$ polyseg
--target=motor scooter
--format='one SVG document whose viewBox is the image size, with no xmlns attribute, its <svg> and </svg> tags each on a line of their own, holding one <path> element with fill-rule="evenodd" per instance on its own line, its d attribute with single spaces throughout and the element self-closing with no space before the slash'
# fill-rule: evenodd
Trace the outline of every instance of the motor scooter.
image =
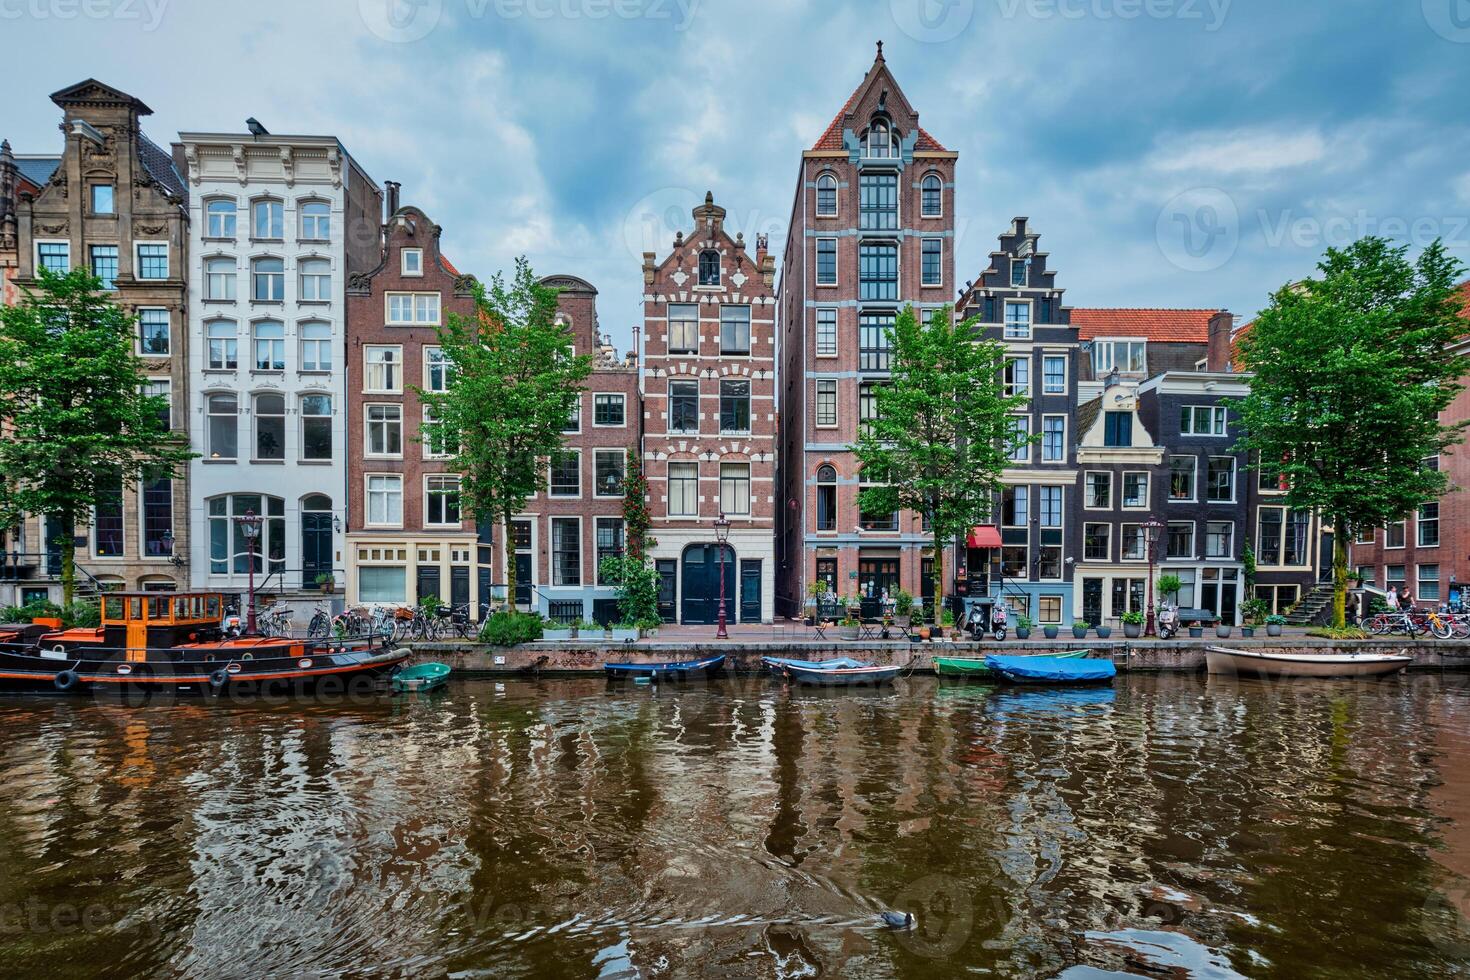
<svg viewBox="0 0 1470 980">
<path fill-rule="evenodd" d="M 1160 606 L 1156 619 L 1157 631 L 1161 639 L 1172 639 L 1178 632 L 1178 612 L 1176 607 L 1166 602 Z"/>
<path fill-rule="evenodd" d="M 991 633 L 996 641 L 1004 641 L 1007 635 L 1008 627 L 1008 606 L 1003 602 L 996 602 L 992 608 L 991 619 Z"/>
</svg>

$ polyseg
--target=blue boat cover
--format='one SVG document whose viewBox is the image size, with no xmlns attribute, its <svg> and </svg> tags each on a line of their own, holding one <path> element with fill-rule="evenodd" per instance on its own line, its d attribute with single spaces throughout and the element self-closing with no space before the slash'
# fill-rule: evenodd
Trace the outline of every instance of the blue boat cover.
<svg viewBox="0 0 1470 980">
<path fill-rule="evenodd" d="M 871 663 L 848 658 L 838 658 L 817 662 L 775 657 L 764 657 L 763 661 L 768 665 L 776 667 L 789 667 L 810 670 L 824 670 L 873 666 Z"/>
<path fill-rule="evenodd" d="M 677 673 L 716 669 L 723 665 L 724 655 L 701 660 L 680 662 L 629 663 L 607 663 L 603 664 L 605 671 L 634 674 Z"/>
<path fill-rule="evenodd" d="M 1111 660 L 1097 659 L 1062 659 L 1045 657 L 989 655 L 985 659 L 986 665 L 995 671 L 1020 681 L 1061 683 L 1105 681 L 1116 676 L 1116 668 Z"/>
</svg>

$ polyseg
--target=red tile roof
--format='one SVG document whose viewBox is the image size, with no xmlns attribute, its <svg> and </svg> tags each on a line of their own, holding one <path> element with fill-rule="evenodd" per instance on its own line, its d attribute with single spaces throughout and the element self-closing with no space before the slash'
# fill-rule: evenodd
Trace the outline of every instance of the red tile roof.
<svg viewBox="0 0 1470 980">
<path fill-rule="evenodd" d="M 1071 324 L 1079 329 L 1079 340 L 1089 340 L 1099 337 L 1140 337 L 1153 342 L 1208 343 L 1208 322 L 1221 311 L 1216 309 L 1072 308 Z"/>
<path fill-rule="evenodd" d="M 864 87 L 861 82 L 811 149 L 816 150 L 843 150 L 843 119 L 852 109 Z M 944 147 L 920 126 L 918 130 L 919 136 L 915 146 L 918 151 L 946 151 Z"/>
<path fill-rule="evenodd" d="M 441 261 L 446 270 L 452 275 L 458 276 L 460 274 L 459 270 L 455 267 L 449 259 L 441 253 Z"/>
</svg>

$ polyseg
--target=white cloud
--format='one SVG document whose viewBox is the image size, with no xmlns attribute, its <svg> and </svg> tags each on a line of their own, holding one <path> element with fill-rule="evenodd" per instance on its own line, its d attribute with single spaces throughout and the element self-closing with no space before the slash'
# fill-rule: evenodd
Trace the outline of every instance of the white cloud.
<svg viewBox="0 0 1470 980">
<path fill-rule="evenodd" d="M 1212 133 L 1194 133 L 1164 141 L 1145 161 L 1148 166 L 1161 172 L 1266 173 L 1303 166 L 1322 161 L 1328 146 L 1321 134 L 1313 130 L 1299 131 L 1261 128 Z"/>
</svg>

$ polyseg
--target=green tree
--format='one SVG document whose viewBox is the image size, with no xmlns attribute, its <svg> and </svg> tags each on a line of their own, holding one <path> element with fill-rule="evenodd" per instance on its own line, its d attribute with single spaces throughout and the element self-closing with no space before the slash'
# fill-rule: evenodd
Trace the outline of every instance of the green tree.
<svg viewBox="0 0 1470 980">
<path fill-rule="evenodd" d="M 1315 511 L 1334 529 L 1334 626 L 1343 628 L 1348 544 L 1356 530 L 1391 523 L 1447 489 L 1444 475 L 1423 463 L 1461 440 L 1466 422 L 1444 423 L 1438 417 L 1461 389 L 1470 360 L 1452 349 L 1467 331 L 1455 285 L 1462 268 L 1436 241 L 1410 263 L 1405 247 L 1369 236 L 1344 249 L 1329 249 L 1318 265 L 1319 276 L 1279 289 L 1239 343 L 1244 367 L 1253 373 L 1250 393 L 1238 406 L 1245 432 L 1239 445 L 1253 453 L 1256 465 L 1284 478 L 1288 506 Z"/>
<path fill-rule="evenodd" d="M 651 519 L 647 506 L 648 484 L 641 467 L 641 455 L 637 448 L 627 450 L 627 469 L 624 485 L 624 497 L 623 506 L 627 554 L 631 557 L 642 560 L 648 547 L 655 543 L 649 534 Z"/>
<path fill-rule="evenodd" d="M 867 477 L 879 485 L 863 487 L 858 498 L 863 512 L 882 513 L 904 508 L 916 511 L 927 519 L 933 535 L 935 603 L 930 613 L 939 624 L 944 597 L 943 547 L 974 525 L 990 520 L 1001 476 L 1014 450 L 1032 439 L 1013 428 L 1010 412 L 1025 405 L 1025 397 L 1003 395 L 1004 345 L 978 338 L 974 319 L 955 325 L 951 307 L 935 311 L 926 325 L 907 306 L 889 331 L 891 346 L 891 381 L 876 390 L 877 418 L 865 423 L 853 449 Z"/>
<path fill-rule="evenodd" d="M 99 279 L 84 267 L 62 275 L 39 269 L 36 288 L 27 289 L 19 305 L 0 308 L 0 476 L 0 526 L 12 527 L 29 513 L 55 517 L 60 527 L 60 546 L 64 605 L 72 605 L 75 582 L 74 535 L 92 522 L 92 506 L 105 494 L 115 493 L 119 474 L 174 475 L 194 455 L 166 423 L 168 399 L 147 394 L 143 362 L 134 352 L 136 321 L 107 297 Z"/>
<path fill-rule="evenodd" d="M 469 512 L 501 524 L 508 596 L 513 604 L 516 584 L 511 520 L 545 484 L 547 459 L 560 449 L 569 417 L 578 404 L 583 382 L 591 372 L 591 355 L 575 353 L 573 333 L 556 318 L 556 289 L 539 284 L 525 258 L 520 257 L 510 280 L 497 273 L 488 289 L 479 284 L 475 291 L 476 312 L 468 317 L 451 313 L 439 331 L 440 345 L 453 367 L 445 392 L 417 391 L 433 412 L 422 437 L 457 451 L 451 465 L 462 474 L 461 502 Z"/>
</svg>

